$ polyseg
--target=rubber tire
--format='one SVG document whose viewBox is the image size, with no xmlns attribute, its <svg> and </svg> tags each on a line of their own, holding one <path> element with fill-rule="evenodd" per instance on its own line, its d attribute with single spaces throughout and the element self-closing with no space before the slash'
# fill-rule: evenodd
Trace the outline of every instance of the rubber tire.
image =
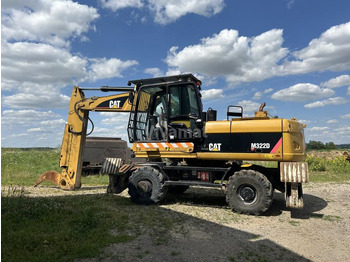
<svg viewBox="0 0 350 262">
<path fill-rule="evenodd" d="M 185 186 L 182 185 L 178 186 L 168 186 L 168 191 L 166 192 L 173 194 L 181 194 L 185 192 L 189 187 L 190 186 Z"/>
<path fill-rule="evenodd" d="M 165 178 L 162 173 L 158 172 L 160 171 L 150 166 L 145 166 L 147 167 L 142 167 L 138 169 L 133 172 L 129 179 L 129 190 L 128 192 L 131 197 L 132 201 L 137 204 L 144 204 L 148 205 L 153 204 L 157 204 L 165 198 L 167 192 L 167 188 L 164 185 Z M 151 186 L 151 192 L 146 194 L 139 190 L 137 185 L 141 181 L 146 181 L 150 182 Z"/>
<path fill-rule="evenodd" d="M 257 171 L 253 170 L 241 170 L 234 173 L 229 179 L 225 192 L 226 196 L 226 200 L 232 210 L 241 214 L 260 215 L 267 211 L 270 207 L 272 203 L 273 199 L 273 187 L 270 181 L 261 173 Z M 248 203 L 243 200 L 239 195 L 240 187 L 247 185 L 255 190 L 255 197 L 253 203 Z"/>
</svg>

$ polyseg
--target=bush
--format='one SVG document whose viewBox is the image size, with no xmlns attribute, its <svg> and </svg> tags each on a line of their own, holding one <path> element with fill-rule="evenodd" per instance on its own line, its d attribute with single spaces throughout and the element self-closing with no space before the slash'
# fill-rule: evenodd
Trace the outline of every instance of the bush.
<svg viewBox="0 0 350 262">
<path fill-rule="evenodd" d="M 331 162 L 330 165 L 331 171 L 335 172 L 336 173 L 340 173 L 345 172 L 350 173 L 350 163 L 343 157 L 336 157 L 336 158 L 330 161 Z"/>
<path fill-rule="evenodd" d="M 322 158 L 318 157 L 310 157 L 308 155 L 306 160 L 308 164 L 309 170 L 309 171 L 320 172 L 326 171 L 326 160 Z"/>
<path fill-rule="evenodd" d="M 319 157 L 307 156 L 306 161 L 307 162 L 309 167 L 309 171 L 314 172 L 323 172 L 325 171 L 335 173 L 346 173 L 350 174 L 350 163 L 343 157 L 336 157 L 333 159 L 327 159 Z"/>
</svg>

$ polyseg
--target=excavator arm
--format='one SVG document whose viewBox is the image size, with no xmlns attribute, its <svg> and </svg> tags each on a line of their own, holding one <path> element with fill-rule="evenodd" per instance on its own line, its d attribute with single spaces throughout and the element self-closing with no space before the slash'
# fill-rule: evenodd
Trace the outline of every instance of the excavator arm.
<svg viewBox="0 0 350 262">
<path fill-rule="evenodd" d="M 61 149 L 60 160 L 59 164 L 62 169 L 61 173 L 54 171 L 47 171 L 40 175 L 34 186 L 38 185 L 45 180 L 50 181 L 65 190 L 73 190 L 81 187 L 81 178 L 84 146 L 86 135 L 90 111 L 119 112 L 131 112 L 131 102 L 133 95 L 133 88 L 129 87 L 123 88 L 113 88 L 103 87 L 99 89 L 102 91 L 129 91 L 124 93 L 101 97 L 94 97 L 86 98 L 82 89 L 76 86 L 73 89 L 70 99 L 68 118 L 68 121 L 65 126 Z"/>
</svg>

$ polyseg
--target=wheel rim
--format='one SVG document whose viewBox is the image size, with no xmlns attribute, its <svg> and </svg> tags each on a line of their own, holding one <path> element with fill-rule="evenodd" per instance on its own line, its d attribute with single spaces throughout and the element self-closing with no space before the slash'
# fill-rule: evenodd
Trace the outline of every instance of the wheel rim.
<svg viewBox="0 0 350 262">
<path fill-rule="evenodd" d="M 241 185 L 237 190 L 237 197 L 241 200 L 246 204 L 253 204 L 257 199 L 257 195 L 256 190 L 253 186 L 246 184 L 245 185 Z"/>
<path fill-rule="evenodd" d="M 152 183 L 150 181 L 146 180 L 142 180 L 138 182 L 137 185 L 138 192 L 143 196 L 147 196 L 151 195 L 152 187 Z"/>
</svg>

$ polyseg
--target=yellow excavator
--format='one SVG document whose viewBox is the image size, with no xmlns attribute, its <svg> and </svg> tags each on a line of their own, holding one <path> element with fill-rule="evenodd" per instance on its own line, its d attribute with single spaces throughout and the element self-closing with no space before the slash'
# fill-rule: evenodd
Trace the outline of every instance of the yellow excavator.
<svg viewBox="0 0 350 262">
<path fill-rule="evenodd" d="M 303 208 L 302 183 L 308 182 L 309 178 L 304 139 L 304 126 L 295 119 L 288 120 L 270 116 L 264 109 L 265 103 L 263 103 L 253 117 L 243 117 L 243 108 L 239 106 L 227 106 L 227 120 L 216 120 L 217 111 L 210 108 L 204 112 L 201 99 L 201 81 L 191 74 L 180 75 L 128 81 L 128 87 L 102 87 L 97 90 L 112 92 L 124 92 L 116 95 L 86 98 L 84 94 L 85 89 L 74 86 L 70 100 L 68 121 L 65 127 L 60 158 L 61 173 L 50 171 L 43 173 L 36 182 L 36 186 L 44 180 L 51 181 L 63 189 L 70 190 L 81 188 L 82 158 L 90 111 L 129 112 L 129 120 L 126 127 L 134 161 L 128 162 L 111 158 L 106 160 L 104 172 L 109 174 L 110 180 L 107 192 L 119 193 L 128 188 L 132 201 L 141 204 L 153 204 L 162 201 L 168 192 L 181 193 L 193 186 L 222 188 L 225 192 L 227 201 L 232 210 L 241 213 L 259 215 L 268 210 L 273 200 L 273 193 L 275 189 L 285 193 L 287 208 Z M 247 161 L 275 161 L 278 167 L 270 168 L 254 164 L 247 164 Z M 146 161 L 137 163 L 138 158 Z"/>
</svg>

